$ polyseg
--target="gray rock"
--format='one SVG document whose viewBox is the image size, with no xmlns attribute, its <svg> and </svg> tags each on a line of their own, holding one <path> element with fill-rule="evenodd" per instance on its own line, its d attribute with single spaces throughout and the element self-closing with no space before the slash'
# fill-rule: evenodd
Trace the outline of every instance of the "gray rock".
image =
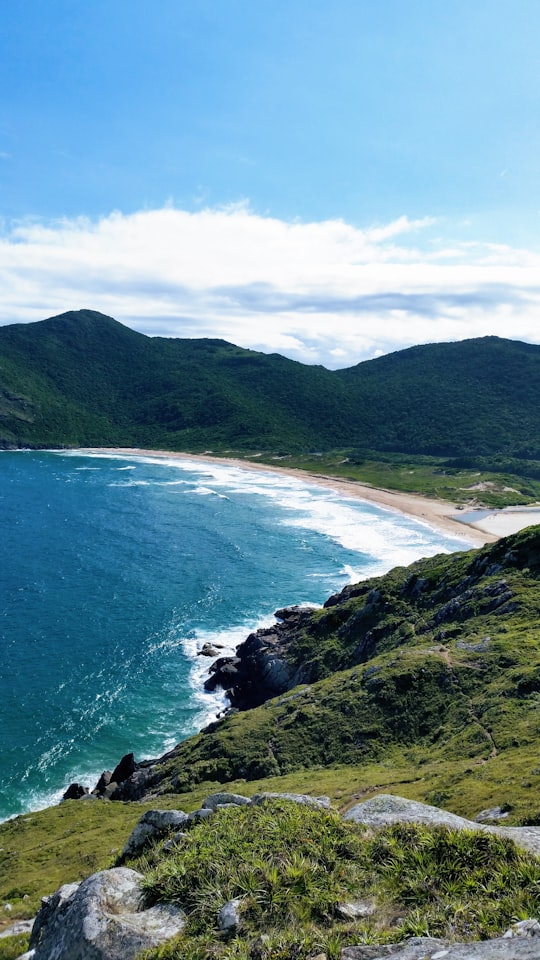
<svg viewBox="0 0 540 960">
<path fill-rule="evenodd" d="M 496 821 L 504 819 L 508 817 L 508 812 L 504 812 L 499 805 L 498 807 L 490 808 L 482 810 L 475 818 L 475 822 L 480 823 L 487 821 Z"/>
<path fill-rule="evenodd" d="M 0 932 L 0 939 L 13 936 L 29 933 L 32 929 L 35 918 L 25 920 L 19 920 L 9 926 Z"/>
<path fill-rule="evenodd" d="M 300 804 L 327 809 L 331 809 L 331 803 L 329 798 L 325 796 L 315 797 L 290 793 L 282 793 L 267 792 L 259 794 L 255 794 L 250 801 L 252 805 L 259 805 L 264 803 L 269 800 L 278 799 L 286 800 Z"/>
<path fill-rule="evenodd" d="M 221 649 L 209 643 L 205 643 L 201 649 L 197 653 L 198 656 L 204 656 L 212 658 L 219 657 L 221 653 Z"/>
<path fill-rule="evenodd" d="M 336 909 L 339 916 L 344 919 L 352 921 L 374 915 L 376 909 L 374 903 L 370 900 L 365 899 L 361 900 L 343 902 L 338 904 Z"/>
<path fill-rule="evenodd" d="M 133 830 L 126 843 L 121 855 L 122 859 L 135 856 L 151 841 L 157 840 L 165 836 L 171 831 L 180 829 L 188 820 L 188 815 L 179 810 L 151 810 L 144 813 Z"/>
<path fill-rule="evenodd" d="M 456 643 L 456 648 L 475 653 L 478 652 L 485 652 L 489 647 L 491 643 L 491 638 L 488 636 L 476 642 L 470 642 L 459 640 Z"/>
<path fill-rule="evenodd" d="M 502 937 L 506 939 L 520 937 L 540 937 L 540 923 L 535 919 L 528 919 L 521 921 L 515 922 L 505 933 Z"/>
<path fill-rule="evenodd" d="M 428 938 L 413 938 L 400 944 L 374 945 L 361 945 L 344 948 L 341 953 L 341 960 L 381 960 L 381 958 L 388 958 L 388 960 L 421 960 L 427 960 L 439 951 L 445 948 L 445 941 Z M 406 949 L 410 952 L 405 953 Z"/>
<path fill-rule="evenodd" d="M 43 905 L 36 918 L 30 941 L 30 951 L 24 955 L 27 960 L 116 960 L 133 960 L 142 951 L 158 946 L 182 930 L 185 922 L 184 914 L 177 907 L 159 905 L 146 910 L 141 908 L 140 874 L 125 867 L 96 873 L 79 885 L 71 884 L 63 887 L 49 898 L 44 898 Z"/>
<path fill-rule="evenodd" d="M 208 807 L 206 808 L 201 808 L 191 812 L 187 818 L 189 822 L 199 822 L 210 817 L 215 813 L 214 809 Z"/>
<path fill-rule="evenodd" d="M 220 931 L 226 934 L 232 934 L 236 932 L 241 925 L 241 921 L 239 909 L 241 903 L 241 899 L 235 899 L 226 903 L 220 910 L 217 917 L 217 924 Z"/>
<path fill-rule="evenodd" d="M 530 939 L 498 939 L 472 943 L 450 944 L 444 941 L 427 938 L 413 938 L 400 944 L 388 945 L 375 947 L 362 945 L 344 948 L 341 953 L 341 960 L 394 960 L 539 960 L 540 955 L 537 944 Z"/>
<path fill-rule="evenodd" d="M 250 799 L 242 795 L 226 792 L 223 792 L 210 795 L 202 802 L 202 809 L 210 809 L 215 811 L 220 807 L 226 805 L 247 805 L 250 803 Z"/>
<path fill-rule="evenodd" d="M 380 827 L 393 823 L 404 822 L 439 825 L 455 829 L 475 830 L 506 837 L 512 840 L 517 846 L 540 857 L 540 827 L 507 827 L 479 824 L 433 806 L 392 795 L 381 794 L 354 806 L 344 814 L 344 819 L 369 826 Z"/>
<path fill-rule="evenodd" d="M 430 824 L 440 824 L 457 829 L 463 828 L 471 823 L 463 818 L 430 805 L 392 795 L 380 794 L 374 797 L 355 805 L 344 814 L 344 820 L 375 827 L 380 827 L 390 824 L 401 822 L 406 822 Z M 479 829 L 477 824 L 473 824 L 473 828 Z"/>
</svg>

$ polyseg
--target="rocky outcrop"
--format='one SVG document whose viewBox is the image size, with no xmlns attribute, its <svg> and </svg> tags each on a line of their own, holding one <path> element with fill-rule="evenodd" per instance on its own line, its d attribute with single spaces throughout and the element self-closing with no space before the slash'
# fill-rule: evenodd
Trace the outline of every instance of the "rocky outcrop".
<svg viewBox="0 0 540 960">
<path fill-rule="evenodd" d="M 153 842 L 166 836 L 173 831 L 179 831 L 188 822 L 189 818 L 187 814 L 180 810 L 150 810 L 143 814 L 130 835 L 121 854 L 121 859 L 137 856 L 149 842 Z"/>
<path fill-rule="evenodd" d="M 436 807 L 393 795 L 380 794 L 368 800 L 355 805 L 344 814 L 344 819 L 375 828 L 399 822 L 440 825 L 459 830 L 463 829 L 480 831 L 499 835 L 509 838 L 518 846 L 536 856 L 540 856 L 540 827 L 506 827 L 489 825 L 468 820 Z"/>
<path fill-rule="evenodd" d="M 67 800 L 80 799 L 89 794 L 88 788 L 78 783 L 74 782 L 67 789 L 64 793 L 62 799 Z"/>
<path fill-rule="evenodd" d="M 307 679 L 287 658 L 287 649 L 311 616 L 312 608 L 288 607 L 276 611 L 277 623 L 267 628 L 262 628 L 249 635 L 237 648 L 235 657 L 220 657 L 210 668 L 210 674 L 204 688 L 212 692 L 218 685 L 226 690 L 232 706 L 243 710 L 258 706 L 267 700 L 288 690 Z"/>
<path fill-rule="evenodd" d="M 144 910 L 141 898 L 140 883 L 143 877 L 131 869 L 117 868 L 95 874 L 80 884 L 70 884 L 62 887 L 50 897 L 44 899 L 42 907 L 35 920 L 30 941 L 30 949 L 24 956 L 24 960 L 133 960 L 141 951 L 158 946 L 182 930 L 185 922 L 183 911 L 170 905 L 159 905 Z"/>
<path fill-rule="evenodd" d="M 540 953 L 538 942 L 530 938 L 516 939 L 500 938 L 476 943 L 455 943 L 429 938 L 413 938 L 402 943 L 379 946 L 371 946 L 363 945 L 344 948 L 341 952 L 341 960 L 538 960 Z"/>
</svg>

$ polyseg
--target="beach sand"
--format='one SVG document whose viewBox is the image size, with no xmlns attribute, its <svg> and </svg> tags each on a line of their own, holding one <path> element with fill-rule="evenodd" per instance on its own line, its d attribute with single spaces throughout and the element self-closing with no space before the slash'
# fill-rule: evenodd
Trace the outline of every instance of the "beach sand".
<svg viewBox="0 0 540 960">
<path fill-rule="evenodd" d="M 480 511 L 469 512 L 448 501 L 436 500 L 416 495 L 374 487 L 357 481 L 340 479 L 326 475 L 311 473 L 298 469 L 212 455 L 182 453 L 160 450 L 149 450 L 137 448 L 83 448 L 82 453 L 134 455 L 209 462 L 231 465 L 245 470 L 269 472 L 294 476 L 304 481 L 321 485 L 346 496 L 358 498 L 418 519 L 447 534 L 462 538 L 474 546 L 482 546 L 540 521 L 540 506 L 506 508 L 502 510 Z"/>
</svg>

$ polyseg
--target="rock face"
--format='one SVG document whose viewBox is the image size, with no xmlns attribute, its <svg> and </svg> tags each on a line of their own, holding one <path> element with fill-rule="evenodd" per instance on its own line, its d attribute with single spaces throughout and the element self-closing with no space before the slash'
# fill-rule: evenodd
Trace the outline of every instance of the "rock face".
<svg viewBox="0 0 540 960">
<path fill-rule="evenodd" d="M 268 699 L 285 692 L 308 678 L 290 664 L 285 656 L 287 648 L 311 614 L 312 608 L 289 607 L 276 611 L 279 622 L 269 628 L 262 628 L 249 635 L 245 641 L 237 647 L 236 656 L 219 658 L 210 668 L 210 676 L 204 685 L 208 691 L 220 686 L 226 690 L 232 706 L 239 709 L 248 709 L 260 705 Z"/>
<path fill-rule="evenodd" d="M 140 887 L 141 875 L 125 867 L 96 873 L 79 885 L 72 884 L 61 887 L 57 892 L 43 901 L 43 905 L 35 920 L 30 942 L 30 949 L 24 956 L 26 960 L 132 960 L 142 951 L 159 945 L 180 932 L 184 925 L 184 914 L 176 907 L 159 905 L 148 909 L 142 909 Z"/>
</svg>

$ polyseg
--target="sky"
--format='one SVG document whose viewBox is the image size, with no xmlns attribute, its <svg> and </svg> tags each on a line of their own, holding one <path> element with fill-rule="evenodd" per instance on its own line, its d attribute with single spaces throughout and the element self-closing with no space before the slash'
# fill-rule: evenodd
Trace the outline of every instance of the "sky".
<svg viewBox="0 0 540 960">
<path fill-rule="evenodd" d="M 247 347 L 329 367 L 343 367 L 415 344 L 492 335 L 540 343 L 540 0 L 144 0 L 11 0 L 3 5 L 0 38 L 0 324 L 35 321 L 72 309 L 95 308 L 148 335 L 222 338 Z"/>
</svg>

